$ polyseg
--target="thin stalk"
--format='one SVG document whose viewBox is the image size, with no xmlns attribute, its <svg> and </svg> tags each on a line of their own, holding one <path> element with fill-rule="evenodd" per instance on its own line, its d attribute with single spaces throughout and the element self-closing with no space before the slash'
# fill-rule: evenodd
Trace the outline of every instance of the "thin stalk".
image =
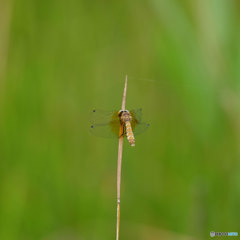
<svg viewBox="0 0 240 240">
<path fill-rule="evenodd" d="M 118 151 L 118 157 L 117 174 L 117 223 L 116 236 L 116 240 L 119 240 L 119 236 L 120 222 L 120 195 L 121 177 L 121 170 L 122 160 L 123 142 L 123 136 L 120 136 L 119 140 Z M 124 89 L 122 102 L 122 106 L 121 110 L 125 110 L 126 97 L 127 89 L 127 77 L 126 75 L 125 81 L 125 85 Z"/>
</svg>

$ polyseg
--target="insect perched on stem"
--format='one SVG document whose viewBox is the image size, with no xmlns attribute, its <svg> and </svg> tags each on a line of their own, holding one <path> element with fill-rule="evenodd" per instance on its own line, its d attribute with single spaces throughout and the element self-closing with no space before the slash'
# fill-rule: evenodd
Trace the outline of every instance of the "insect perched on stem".
<svg viewBox="0 0 240 240">
<path fill-rule="evenodd" d="M 141 121 L 142 109 L 133 110 L 129 111 L 125 109 L 126 98 L 127 88 L 127 76 L 126 76 L 123 94 L 122 106 L 120 111 L 111 111 L 109 112 L 97 110 L 92 110 L 92 115 L 90 120 L 92 125 L 90 129 L 92 133 L 98 136 L 107 137 L 118 137 L 119 141 L 118 148 L 118 153 L 117 176 L 117 215 L 116 236 L 116 240 L 119 240 L 120 218 L 120 196 L 121 174 L 122 157 L 123 147 L 123 137 L 126 136 L 131 146 L 135 146 L 135 140 L 134 135 L 144 132 L 148 127 L 150 125 Z"/>
<path fill-rule="evenodd" d="M 145 131 L 150 125 L 141 121 L 142 111 L 141 107 L 140 109 L 135 110 L 127 111 L 129 110 L 111 111 L 93 110 L 91 116 L 91 131 L 94 135 L 102 137 L 110 137 L 108 138 L 126 136 L 131 146 L 135 146 L 135 138 L 134 136 L 139 134 Z"/>
</svg>

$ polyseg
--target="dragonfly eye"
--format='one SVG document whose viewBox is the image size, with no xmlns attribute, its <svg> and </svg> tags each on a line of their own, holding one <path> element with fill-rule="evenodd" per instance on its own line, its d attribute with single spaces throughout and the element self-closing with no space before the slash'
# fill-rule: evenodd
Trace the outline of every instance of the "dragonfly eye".
<svg viewBox="0 0 240 240">
<path fill-rule="evenodd" d="M 96 112 L 95 108 L 93 111 L 94 112 Z"/>
<path fill-rule="evenodd" d="M 94 125 L 91 125 L 91 128 L 94 128 Z"/>
</svg>

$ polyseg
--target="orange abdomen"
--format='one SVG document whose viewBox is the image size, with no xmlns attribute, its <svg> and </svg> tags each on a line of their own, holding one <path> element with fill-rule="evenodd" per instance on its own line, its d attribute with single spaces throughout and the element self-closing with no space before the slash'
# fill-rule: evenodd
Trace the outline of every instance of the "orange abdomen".
<svg viewBox="0 0 240 240">
<path fill-rule="evenodd" d="M 126 135 L 129 142 L 131 146 L 135 146 L 135 140 L 131 125 L 130 121 L 126 121 L 125 123 L 126 129 Z"/>
</svg>

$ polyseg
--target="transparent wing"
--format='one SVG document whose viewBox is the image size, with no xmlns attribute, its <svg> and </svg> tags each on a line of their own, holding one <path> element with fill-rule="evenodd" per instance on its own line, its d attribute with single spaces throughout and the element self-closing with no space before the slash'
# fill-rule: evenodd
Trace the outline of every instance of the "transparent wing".
<svg viewBox="0 0 240 240">
<path fill-rule="evenodd" d="M 148 123 L 142 122 L 144 123 L 139 123 L 134 126 L 132 126 L 133 130 L 133 132 L 135 136 L 140 134 L 144 132 L 148 129 L 150 125 Z"/>
<path fill-rule="evenodd" d="M 90 126 L 90 132 L 94 135 L 99 137 L 110 138 L 117 138 L 119 137 L 120 127 L 120 123 L 116 122 L 111 124 L 116 126 L 113 128 L 108 124 L 94 124 Z"/>
<path fill-rule="evenodd" d="M 130 110 L 130 113 L 133 118 L 133 120 L 138 121 L 136 122 L 140 123 L 142 119 L 142 108 L 140 108 L 136 109 Z"/>
<path fill-rule="evenodd" d="M 106 124 L 111 122 L 113 117 L 117 118 L 116 117 L 116 115 L 117 111 L 107 111 L 96 109 L 95 109 L 91 111 L 89 119 L 92 124 Z M 116 118 L 115 120 L 117 120 Z"/>
<path fill-rule="evenodd" d="M 109 122 L 114 119 L 115 120 L 119 119 L 118 118 L 118 111 L 114 110 L 115 111 L 107 111 L 96 109 L 95 109 L 91 111 L 90 116 L 90 122 L 94 124 L 105 124 Z M 131 114 L 133 118 L 134 119 L 138 122 L 141 122 L 142 114 L 142 109 L 140 108 L 136 109 L 134 109 L 130 111 Z"/>
<path fill-rule="evenodd" d="M 130 111 L 132 118 L 132 119 L 131 123 L 134 135 L 138 135 L 144 132 L 148 129 L 149 125 L 148 123 L 142 122 L 142 108 L 138 108 L 140 109 L 134 109 Z"/>
<path fill-rule="evenodd" d="M 120 131 L 120 122 L 118 114 L 118 111 L 107 111 L 95 109 L 91 112 L 90 117 L 90 124 L 91 122 L 90 128 L 90 132 L 96 136 L 108 138 L 114 138 L 119 137 Z"/>
</svg>

